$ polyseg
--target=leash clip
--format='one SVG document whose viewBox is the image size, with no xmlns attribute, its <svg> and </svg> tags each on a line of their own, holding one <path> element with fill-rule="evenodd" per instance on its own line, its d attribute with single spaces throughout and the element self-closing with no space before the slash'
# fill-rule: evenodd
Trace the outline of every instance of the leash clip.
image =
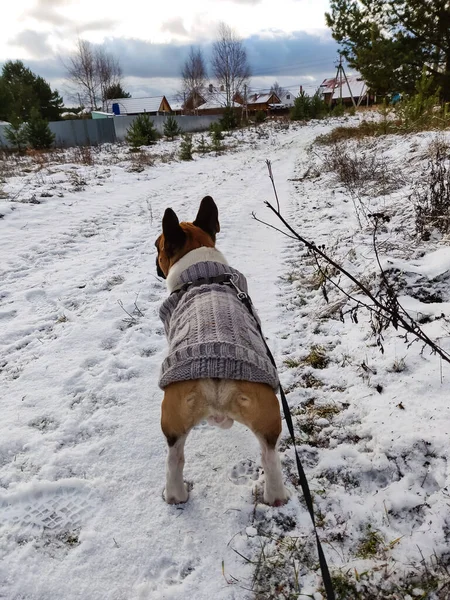
<svg viewBox="0 0 450 600">
<path fill-rule="evenodd" d="M 226 274 L 229 278 L 229 282 L 231 286 L 235 289 L 237 296 L 238 299 L 243 302 L 248 299 L 248 295 L 238 287 L 237 282 L 239 278 L 239 276 L 235 273 L 226 273 Z"/>
</svg>

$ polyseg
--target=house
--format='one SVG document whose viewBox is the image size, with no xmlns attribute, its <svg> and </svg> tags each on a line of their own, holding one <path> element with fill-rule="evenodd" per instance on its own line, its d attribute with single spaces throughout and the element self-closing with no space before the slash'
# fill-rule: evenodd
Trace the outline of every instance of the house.
<svg viewBox="0 0 450 600">
<path fill-rule="evenodd" d="M 268 93 L 256 94 L 252 94 L 249 98 L 247 104 L 248 111 L 267 111 L 271 108 L 270 105 L 274 105 L 281 104 L 281 100 L 273 91 Z"/>
<path fill-rule="evenodd" d="M 129 98 L 121 98 L 110 100 L 108 102 L 114 115 L 132 115 L 147 114 L 152 115 L 167 114 L 172 112 L 171 106 L 165 96 L 157 96 L 155 97 Z"/>
<path fill-rule="evenodd" d="M 373 96 L 368 89 L 365 81 L 359 76 L 353 76 L 325 79 L 322 83 L 319 88 L 322 92 L 324 100 L 328 105 L 333 106 L 342 100 L 343 104 L 349 106 L 353 105 L 352 96 L 355 104 L 359 106 L 364 102 L 368 104 L 373 102 Z"/>
<path fill-rule="evenodd" d="M 294 106 L 295 98 L 296 100 L 296 95 L 291 92 L 292 91 L 287 90 L 283 90 L 278 94 L 281 104 L 283 104 L 285 108 L 290 108 Z"/>
<path fill-rule="evenodd" d="M 223 114 L 228 104 L 226 95 L 222 92 L 215 91 L 212 93 L 208 93 L 206 101 L 198 106 L 197 111 L 198 114 Z M 233 101 L 230 106 L 235 109 L 242 109 L 242 103 L 235 101 Z"/>
</svg>

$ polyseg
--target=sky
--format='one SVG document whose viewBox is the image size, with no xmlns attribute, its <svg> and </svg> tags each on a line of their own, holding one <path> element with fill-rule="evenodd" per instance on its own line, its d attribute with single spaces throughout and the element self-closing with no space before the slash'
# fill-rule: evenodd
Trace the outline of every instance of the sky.
<svg viewBox="0 0 450 600">
<path fill-rule="evenodd" d="M 180 89 L 180 70 L 191 46 L 201 47 L 207 60 L 221 20 L 231 26 L 244 42 L 252 71 L 251 88 L 255 91 L 269 87 L 275 81 L 295 93 L 300 85 L 313 90 L 324 78 L 334 75 L 338 47 L 326 26 L 324 14 L 329 8 L 329 0 L 203 0 L 172 0 L 171 4 L 147 2 L 140 0 L 97 2 L 90 0 L 3 0 L 0 24 L 0 64 L 8 60 L 20 59 L 37 74 L 42 76 L 58 89 L 68 105 L 72 100 L 70 88 L 66 79 L 64 63 L 73 51 L 78 38 L 86 39 L 94 44 L 102 44 L 118 58 L 124 74 L 124 87 L 135 97 L 164 94 L 169 97 Z"/>
</svg>

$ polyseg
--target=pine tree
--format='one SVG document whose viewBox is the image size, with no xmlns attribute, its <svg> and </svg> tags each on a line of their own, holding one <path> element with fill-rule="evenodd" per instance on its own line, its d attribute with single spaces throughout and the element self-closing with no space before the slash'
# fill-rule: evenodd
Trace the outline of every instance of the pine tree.
<svg viewBox="0 0 450 600">
<path fill-rule="evenodd" d="M 227 106 L 224 110 L 223 116 L 220 120 L 220 124 L 223 130 L 229 131 L 236 128 L 238 125 L 238 118 L 236 113 L 236 109 L 232 108 L 231 106 Z"/>
<path fill-rule="evenodd" d="M 25 127 L 25 132 L 30 146 L 35 149 L 47 149 L 51 147 L 55 140 L 55 136 L 50 130 L 48 122 L 42 118 L 37 110 L 34 110 L 29 121 Z"/>
<path fill-rule="evenodd" d="M 13 149 L 21 153 L 25 150 L 28 144 L 28 139 L 25 124 L 18 118 L 14 116 L 11 120 L 11 124 L 5 128 L 5 135 L 7 139 L 10 143 Z"/>
<path fill-rule="evenodd" d="M 153 124 L 153 122 L 147 114 L 141 114 L 136 117 L 128 129 L 125 138 L 126 142 L 132 146 L 136 150 L 141 146 L 146 145 L 150 145 L 156 142 L 159 137 L 159 135 Z"/>
<path fill-rule="evenodd" d="M 211 148 L 206 139 L 204 135 L 202 134 L 199 141 L 197 148 L 197 151 L 201 153 L 203 155 L 211 150 Z"/>
<path fill-rule="evenodd" d="M 343 54 L 351 67 L 358 70 L 372 89 L 380 95 L 399 91 L 411 94 L 414 90 L 415 84 L 420 78 L 423 65 L 427 66 L 427 74 L 434 77 L 436 88 L 440 88 L 442 98 L 446 101 L 450 100 L 450 15 L 448 0 L 330 0 L 330 13 L 326 14 L 327 24 L 332 30 L 332 35 L 341 45 Z"/>
<path fill-rule="evenodd" d="M 224 138 L 220 124 L 221 123 L 213 123 L 210 127 L 210 136 L 212 141 L 211 146 L 212 150 L 216 152 L 216 153 L 220 153 L 224 148 L 222 142 Z"/>
<path fill-rule="evenodd" d="M 186 161 L 193 160 L 192 152 L 193 150 L 193 146 L 192 135 L 186 133 L 182 137 L 182 141 L 180 147 L 179 158 Z"/>
<path fill-rule="evenodd" d="M 294 106 L 291 110 L 290 116 L 291 120 L 306 120 L 310 118 L 310 110 L 311 100 L 309 96 L 303 91 L 299 95 L 294 102 Z"/>
<path fill-rule="evenodd" d="M 165 121 L 164 126 L 164 135 L 169 138 L 173 141 L 176 136 L 181 135 L 182 131 L 177 121 L 173 115 L 169 115 Z"/>
</svg>

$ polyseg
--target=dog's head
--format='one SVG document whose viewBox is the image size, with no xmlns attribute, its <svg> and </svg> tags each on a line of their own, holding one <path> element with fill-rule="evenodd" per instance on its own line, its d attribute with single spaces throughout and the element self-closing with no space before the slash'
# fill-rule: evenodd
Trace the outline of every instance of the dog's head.
<svg viewBox="0 0 450 600">
<path fill-rule="evenodd" d="M 218 219 L 218 209 L 212 197 L 207 196 L 202 199 L 196 218 L 193 222 L 179 222 L 177 215 L 171 208 L 167 208 L 162 219 L 162 233 L 157 239 L 155 243 L 157 251 L 156 265 L 158 275 L 165 278 L 173 264 L 190 251 L 202 247 L 214 247 L 216 234 L 221 230 Z"/>
</svg>

